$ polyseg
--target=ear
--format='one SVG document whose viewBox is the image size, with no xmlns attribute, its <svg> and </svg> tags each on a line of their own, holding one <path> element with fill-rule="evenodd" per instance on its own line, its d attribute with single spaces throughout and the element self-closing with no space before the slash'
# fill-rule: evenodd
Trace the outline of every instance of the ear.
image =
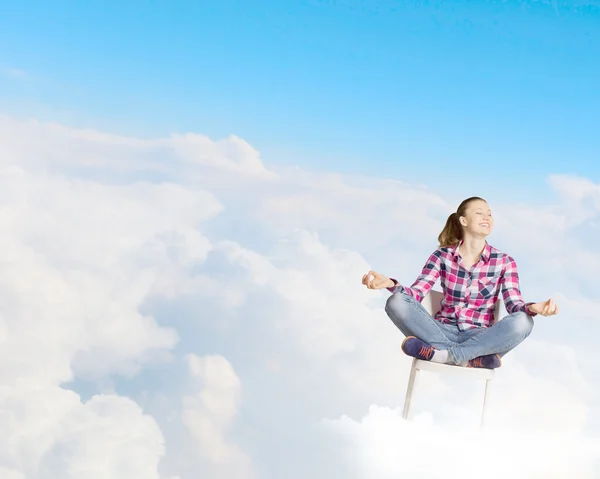
<svg viewBox="0 0 600 479">
<path fill-rule="evenodd" d="M 468 226 L 467 225 L 467 222 L 465 218 L 462 216 L 460 216 L 459 219 L 460 224 L 464 227 Z"/>
</svg>

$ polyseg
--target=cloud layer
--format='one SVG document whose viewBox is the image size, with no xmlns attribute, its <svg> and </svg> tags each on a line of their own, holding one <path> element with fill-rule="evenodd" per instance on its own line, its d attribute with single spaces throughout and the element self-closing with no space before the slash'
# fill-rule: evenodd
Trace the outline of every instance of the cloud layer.
<svg viewBox="0 0 600 479">
<path fill-rule="evenodd" d="M 382 311 L 387 293 L 363 290 L 359 279 L 369 267 L 411 283 L 435 245 L 435 239 L 453 205 L 447 198 L 456 194 L 381 178 L 360 178 L 268 166 L 253 147 L 236 136 L 217 141 L 192 133 L 147 140 L 0 117 L 0 261 L 0 366 L 3 380 L 0 389 L 0 472 L 7 477 L 46 478 L 91 477 L 185 479 L 193 477 L 254 478 L 347 477 L 439 477 L 440 467 L 453 477 L 452 461 L 461 458 L 460 478 L 486 467 L 490 474 L 530 477 L 597 477 L 600 424 L 593 339 L 600 329 L 594 314 L 599 297 L 590 283 L 596 270 L 593 239 L 599 210 L 598 185 L 584 178 L 548 176 L 548 184 L 556 193 L 556 203 L 545 207 L 493 202 L 497 230 L 489 241 L 517 258 L 525 297 L 541 302 L 551 295 L 561 304 L 561 316 L 537 319 L 533 335 L 506 359 L 494 382 L 488 431 L 482 436 L 475 430 L 481 385 L 431 375 L 422 380 L 412 423 L 399 418 L 410 361 L 398 350 L 402 337 Z M 439 459 L 430 461 L 433 446 Z"/>
</svg>

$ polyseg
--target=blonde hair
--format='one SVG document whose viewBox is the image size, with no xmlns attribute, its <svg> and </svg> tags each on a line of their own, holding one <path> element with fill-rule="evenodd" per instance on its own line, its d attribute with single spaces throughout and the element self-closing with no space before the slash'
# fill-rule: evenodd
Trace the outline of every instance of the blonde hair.
<svg viewBox="0 0 600 479">
<path fill-rule="evenodd" d="M 438 237 L 439 247 L 449 247 L 458 245 L 463 238 L 463 229 L 459 219 L 461 216 L 465 216 L 468 206 L 471 202 L 479 200 L 486 201 L 482 198 L 474 196 L 463 200 L 455 213 L 450 214 L 443 229 Z"/>
</svg>

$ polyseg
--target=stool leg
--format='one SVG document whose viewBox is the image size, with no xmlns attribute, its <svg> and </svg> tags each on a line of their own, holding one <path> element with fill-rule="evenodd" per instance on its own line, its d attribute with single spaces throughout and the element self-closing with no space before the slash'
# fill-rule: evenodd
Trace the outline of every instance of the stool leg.
<svg viewBox="0 0 600 479">
<path fill-rule="evenodd" d="M 489 384 L 490 380 L 486 378 L 485 386 L 482 411 L 481 416 L 480 428 L 481 427 L 483 427 L 484 423 L 487 405 L 487 399 Z"/>
<path fill-rule="evenodd" d="M 412 397 L 416 376 L 417 371 L 416 364 L 416 359 L 413 359 L 409 377 L 407 387 L 403 411 L 403 416 L 402 414 L 403 419 L 407 420 L 409 416 L 410 409 Z"/>
</svg>

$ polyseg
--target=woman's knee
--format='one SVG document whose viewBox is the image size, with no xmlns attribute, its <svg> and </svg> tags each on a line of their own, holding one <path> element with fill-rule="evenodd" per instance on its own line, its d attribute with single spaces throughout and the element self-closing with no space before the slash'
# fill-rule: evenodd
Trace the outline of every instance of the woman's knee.
<svg viewBox="0 0 600 479">
<path fill-rule="evenodd" d="M 525 337 L 529 336 L 532 331 L 534 325 L 534 321 L 531 315 L 525 312 L 518 312 L 513 315 L 513 329 L 516 335 Z"/>
<path fill-rule="evenodd" d="M 398 317 L 403 315 L 409 305 L 409 298 L 404 294 L 400 292 L 396 292 L 390 296 L 387 300 L 385 305 L 385 309 L 386 313 L 390 316 Z"/>
<path fill-rule="evenodd" d="M 407 319 L 410 314 L 410 310 L 413 305 L 411 303 L 412 297 L 400 292 L 396 292 L 387 299 L 385 306 L 385 310 L 390 319 L 397 325 L 401 324 Z"/>
<path fill-rule="evenodd" d="M 410 334 L 410 323 L 409 319 L 410 313 L 411 299 L 405 294 L 400 292 L 396 292 L 387 299 L 385 306 L 385 310 L 388 316 L 396 327 L 406 335 Z"/>
</svg>

